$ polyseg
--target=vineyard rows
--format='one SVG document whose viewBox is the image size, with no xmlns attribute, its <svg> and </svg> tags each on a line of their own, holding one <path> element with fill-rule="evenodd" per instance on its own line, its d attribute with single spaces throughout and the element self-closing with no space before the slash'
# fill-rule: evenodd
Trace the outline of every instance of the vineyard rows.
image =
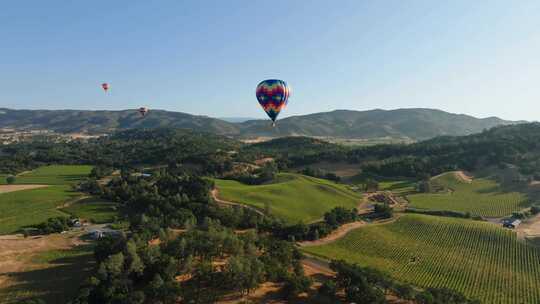
<svg viewBox="0 0 540 304">
<path fill-rule="evenodd" d="M 424 287 L 448 287 L 462 292 L 485 303 L 511 304 L 526 303 L 540 303 L 540 250 L 517 240 L 514 233 L 487 223 L 458 219 L 409 214 L 403 216 L 393 223 L 373 226 L 357 229 L 338 241 L 327 245 L 304 248 L 308 252 L 334 259 L 342 259 L 381 269 L 401 281 Z"/>
<path fill-rule="evenodd" d="M 497 182 L 491 179 L 484 178 L 474 179 L 472 183 L 468 183 L 456 180 L 454 173 L 448 173 L 434 180 L 448 189 L 448 192 L 438 193 L 429 193 L 415 194 L 408 197 L 410 201 L 410 207 L 414 208 L 432 210 L 447 210 L 461 212 L 469 212 L 473 215 L 478 215 L 488 217 L 501 217 L 509 215 L 527 206 L 527 199 L 525 194 L 517 192 L 508 192 L 502 191 Z"/>
</svg>

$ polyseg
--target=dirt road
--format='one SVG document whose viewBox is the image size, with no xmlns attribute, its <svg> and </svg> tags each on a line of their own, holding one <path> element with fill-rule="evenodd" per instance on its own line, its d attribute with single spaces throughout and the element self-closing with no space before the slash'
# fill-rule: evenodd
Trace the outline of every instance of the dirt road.
<svg viewBox="0 0 540 304">
<path fill-rule="evenodd" d="M 261 215 L 262 216 L 266 216 L 263 212 L 256 208 L 252 207 L 248 205 L 228 201 L 218 198 L 219 192 L 217 188 L 216 188 L 211 191 L 212 198 L 219 204 L 230 206 L 239 206 L 243 208 L 249 209 Z"/>
<path fill-rule="evenodd" d="M 298 242 L 297 244 L 301 247 L 314 246 L 326 244 L 334 241 L 344 236 L 351 231 L 365 225 L 366 223 L 362 221 L 355 221 L 357 222 L 348 223 L 341 226 L 328 235 L 324 237 L 314 241 L 308 241 Z"/>
<path fill-rule="evenodd" d="M 457 179 L 462 181 L 465 182 L 470 183 L 474 180 L 473 179 L 472 175 L 469 174 L 464 171 L 460 171 L 462 170 L 458 171 L 454 171 L 452 172 Z M 443 175 L 448 173 L 449 172 L 445 172 L 438 175 L 432 177 L 431 179 L 435 179 Z"/>
<path fill-rule="evenodd" d="M 532 238 L 536 238 L 540 237 L 540 214 L 526 220 L 520 225 L 515 229 L 518 239 L 525 240 L 523 239 Z"/>
</svg>

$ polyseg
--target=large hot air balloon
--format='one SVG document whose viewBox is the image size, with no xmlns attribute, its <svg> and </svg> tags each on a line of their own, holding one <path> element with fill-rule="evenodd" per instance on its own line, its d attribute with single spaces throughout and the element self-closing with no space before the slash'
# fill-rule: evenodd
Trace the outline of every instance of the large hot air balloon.
<svg viewBox="0 0 540 304">
<path fill-rule="evenodd" d="M 274 79 L 265 80 L 258 84 L 256 91 L 256 95 L 257 99 L 264 110 L 273 122 L 272 125 L 275 126 L 275 122 L 280 112 L 287 104 L 290 93 L 290 89 L 285 81 Z"/>
<path fill-rule="evenodd" d="M 150 110 L 146 107 L 140 107 L 138 111 L 142 117 L 145 117 L 149 111 Z"/>
<path fill-rule="evenodd" d="M 102 83 L 101 85 L 104 91 L 107 92 L 109 90 L 110 86 L 108 83 Z"/>
</svg>

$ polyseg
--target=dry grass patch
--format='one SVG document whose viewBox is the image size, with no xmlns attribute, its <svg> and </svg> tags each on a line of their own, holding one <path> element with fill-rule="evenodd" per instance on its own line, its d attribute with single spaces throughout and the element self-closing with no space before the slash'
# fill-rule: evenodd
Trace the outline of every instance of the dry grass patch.
<svg viewBox="0 0 540 304">
<path fill-rule="evenodd" d="M 48 185 L 44 185 L 35 184 L 31 185 L 0 185 L 0 194 L 5 193 L 18 191 L 23 190 L 35 189 L 40 188 L 44 188 L 50 186 Z"/>
</svg>

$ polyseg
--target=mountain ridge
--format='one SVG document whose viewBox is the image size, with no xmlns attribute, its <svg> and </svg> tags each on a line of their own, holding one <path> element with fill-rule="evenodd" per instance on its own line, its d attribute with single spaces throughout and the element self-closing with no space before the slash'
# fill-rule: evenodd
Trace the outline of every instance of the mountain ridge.
<svg viewBox="0 0 540 304">
<path fill-rule="evenodd" d="M 476 133 L 496 126 L 520 123 L 525 121 L 510 121 L 495 117 L 477 118 L 470 115 L 449 113 L 438 109 L 416 108 L 403 108 L 391 110 L 375 109 L 364 111 L 347 110 L 343 109 L 288 117 L 278 120 L 276 127 L 271 127 L 269 120 L 257 119 L 240 122 L 231 122 L 207 116 L 161 110 L 151 110 L 148 116 L 142 119 L 136 109 L 118 110 L 20 110 L 0 108 L 0 128 L 13 128 L 21 130 L 36 129 L 46 129 L 61 133 L 110 133 L 115 131 L 136 128 L 147 128 L 170 127 L 202 130 L 218 134 L 241 138 L 300 136 L 358 139 L 392 138 L 401 139 L 422 140 L 444 135 L 466 135 Z"/>
</svg>

